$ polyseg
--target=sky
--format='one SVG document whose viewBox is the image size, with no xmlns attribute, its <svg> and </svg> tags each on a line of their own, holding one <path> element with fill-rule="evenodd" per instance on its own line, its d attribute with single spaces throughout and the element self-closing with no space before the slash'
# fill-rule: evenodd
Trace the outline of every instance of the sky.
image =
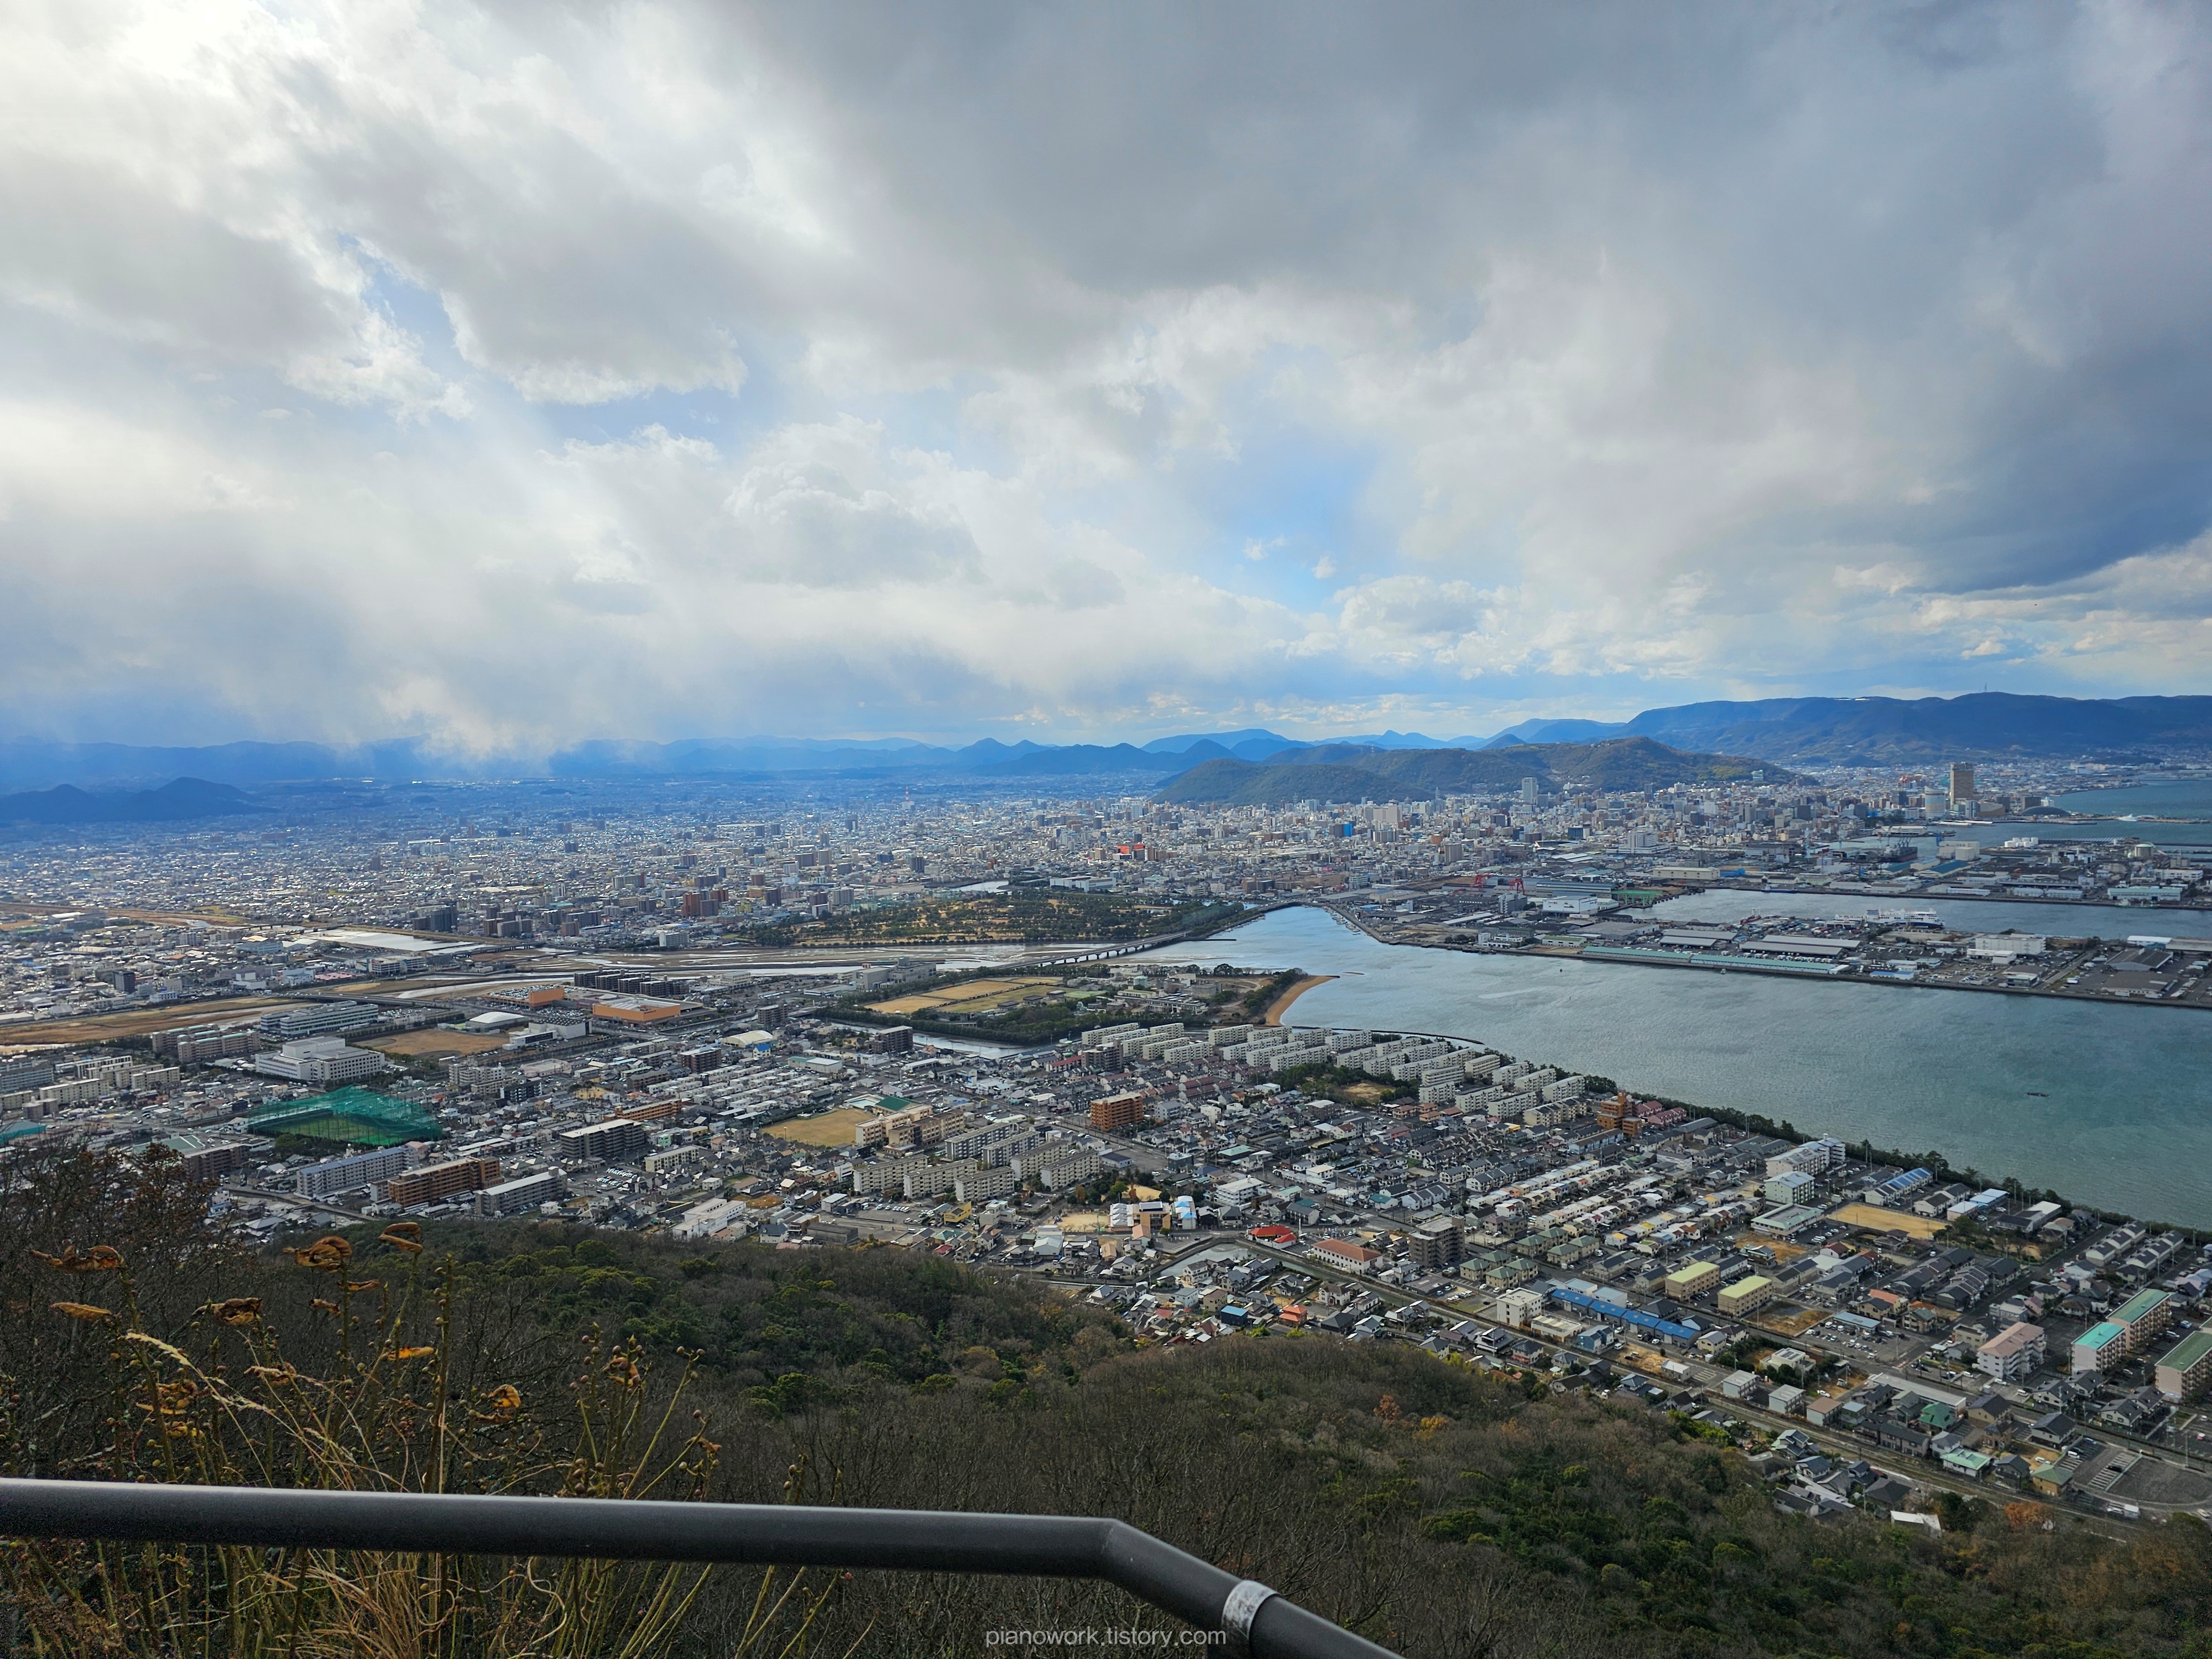
<svg viewBox="0 0 2212 1659">
<path fill-rule="evenodd" d="M 1486 734 L 1530 715 L 1606 717 L 1710 697 L 2018 691 L 2100 696 L 2212 690 L 2212 13 L 2166 4 L 985 4 L 922 6 L 14 1 L 0 25 L 0 736 L 173 743 L 421 735 L 470 750 L 744 733 L 1107 740 L 1227 727 Z"/>
</svg>

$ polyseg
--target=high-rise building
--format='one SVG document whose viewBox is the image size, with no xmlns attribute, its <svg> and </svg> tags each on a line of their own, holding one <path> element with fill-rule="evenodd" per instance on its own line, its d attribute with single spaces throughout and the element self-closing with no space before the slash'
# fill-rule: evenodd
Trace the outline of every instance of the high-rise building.
<svg viewBox="0 0 2212 1659">
<path fill-rule="evenodd" d="M 2170 1400 L 2186 1401 L 2203 1391 L 2208 1382 L 2212 1382 L 2212 1328 L 2200 1328 L 2188 1336 L 2158 1361 L 2154 1369 L 2155 1384 L 2160 1393 Z"/>
<path fill-rule="evenodd" d="M 501 1172 L 499 1162 L 493 1158 L 464 1158 L 392 1174 L 389 1182 L 390 1201 L 403 1206 L 428 1205 L 459 1193 L 477 1191 L 496 1184 Z"/>
<path fill-rule="evenodd" d="M 476 1206 L 478 1215 L 495 1217 L 520 1213 L 537 1207 L 540 1203 L 559 1200 L 566 1191 L 562 1177 L 557 1170 L 548 1170 L 505 1182 L 483 1190 L 477 1196 Z"/>
<path fill-rule="evenodd" d="M 645 1126 L 629 1118 L 617 1117 L 580 1127 L 559 1132 L 556 1138 L 566 1155 L 610 1163 L 630 1161 L 643 1157 L 650 1144 Z"/>
<path fill-rule="evenodd" d="M 1127 1091 L 1093 1100 L 1089 1111 L 1092 1128 L 1103 1132 L 1109 1132 L 1130 1127 L 1142 1121 L 1145 1115 L 1146 1097 L 1139 1091 Z"/>
<path fill-rule="evenodd" d="M 250 1148 L 243 1141 L 203 1145 L 178 1146 L 173 1139 L 170 1143 L 181 1155 L 185 1176 L 195 1180 L 213 1180 L 247 1167 Z"/>
<path fill-rule="evenodd" d="M 353 1153 L 306 1166 L 293 1173 L 294 1191 L 303 1197 L 319 1198 L 355 1192 L 407 1170 L 410 1157 L 406 1146 L 399 1146 Z"/>
<path fill-rule="evenodd" d="M 1411 1231 L 1407 1237 L 1409 1260 L 1417 1267 L 1431 1269 L 1451 1266 L 1462 1259 L 1464 1253 L 1463 1232 L 1460 1222 L 1455 1218 L 1443 1217 L 1425 1221 Z"/>
<path fill-rule="evenodd" d="M 1974 768 L 1972 763 L 1954 762 L 1950 769 L 1949 795 L 1950 804 L 1955 808 L 1972 804 L 1977 799 Z"/>
</svg>

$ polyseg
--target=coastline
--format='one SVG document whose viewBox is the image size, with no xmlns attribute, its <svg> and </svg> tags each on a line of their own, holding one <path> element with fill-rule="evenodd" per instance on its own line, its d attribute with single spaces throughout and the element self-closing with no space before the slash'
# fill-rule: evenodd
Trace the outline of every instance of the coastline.
<svg viewBox="0 0 2212 1659">
<path fill-rule="evenodd" d="M 1509 954 L 1390 945 L 1338 913 L 1317 907 L 1276 917 L 1239 946 L 1247 958 L 1339 975 L 1314 1004 L 1301 1004 L 1299 1023 L 1477 1041 L 1524 1059 L 1539 1057 L 1712 1115 L 1732 1112 L 1793 1120 L 1808 1133 L 1905 1150 L 1917 1163 L 1937 1147 L 1943 1163 L 2056 1191 L 2082 1206 L 2212 1229 L 2197 1160 L 2212 1152 L 2212 1126 L 2188 1077 L 2204 1027 L 2100 1010 L 2097 998 L 1894 997 L 1857 1001 L 1796 988 L 1795 974 L 1621 975 L 1595 971 L 1565 956 L 1514 961 Z"/>
<path fill-rule="evenodd" d="M 1548 957 L 1628 967 L 1772 975 L 1854 985 L 2032 998 L 2099 1004 L 2166 1008 L 2204 1013 L 2212 1012 L 2205 1005 L 2161 999 L 2107 996 L 2052 988 L 1946 983 L 1942 981 L 1822 971 L 1811 966 L 1793 966 L 1783 962 L 1764 963 L 1734 961 L 1725 964 L 1699 961 L 1691 957 L 1668 959 L 1626 957 L 1609 949 L 1600 952 L 1539 945 L 1488 954 Z M 1480 947 L 1445 945 L 1424 947 L 1474 951 L 1480 954 Z M 1404 943 L 1371 934 L 1385 945 Z"/>
<path fill-rule="evenodd" d="M 1295 1002 L 1309 991 L 1334 979 L 1335 975 L 1306 975 L 1292 986 L 1270 1005 L 1259 1023 L 1264 1026 L 1279 1026 L 1283 1022 L 1283 1017 Z"/>
<path fill-rule="evenodd" d="M 1934 899 L 1946 902 L 2044 905 L 2057 908 L 2128 908 L 2124 902 L 2116 906 L 2112 900 L 2099 898 L 2053 898 L 2009 893 L 1958 891 L 1935 893 L 1923 890 L 1900 893 L 1880 891 L 1870 889 L 1754 884 L 1729 882 L 1716 882 L 1684 889 L 1683 897 L 1707 891 L 1735 892 L 1778 896 L 1832 896 L 1884 901 L 1900 905 Z M 2212 915 L 2212 903 L 2185 899 L 2139 907 L 2170 910 L 2199 910 Z"/>
<path fill-rule="evenodd" d="M 2207 1004 L 2160 998 L 2111 996 L 2058 987 L 1949 983 L 1936 980 L 1840 972 L 1814 964 L 1730 959 L 1726 962 L 1702 960 L 1692 955 L 1631 954 L 1632 947 L 1532 944 L 1510 948 L 1487 947 L 1464 940 L 1401 937 L 1346 908 L 1324 904 L 1314 905 L 1380 944 L 1401 948 L 1441 950 L 1462 954 L 1573 960 L 1625 967 L 1741 974 L 1853 985 L 1972 994 L 2108 1006 L 2158 1007 L 2202 1013 L 2212 1012 Z M 1757 891 L 1750 889 L 1711 889 L 1700 890 Z"/>
</svg>

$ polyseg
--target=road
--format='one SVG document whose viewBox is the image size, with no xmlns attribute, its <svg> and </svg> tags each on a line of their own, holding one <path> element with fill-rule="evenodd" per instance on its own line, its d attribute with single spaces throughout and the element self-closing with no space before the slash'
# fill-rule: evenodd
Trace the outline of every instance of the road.
<svg viewBox="0 0 2212 1659">
<path fill-rule="evenodd" d="M 372 1222 L 374 1218 L 362 1212 L 318 1199 L 305 1198 L 293 1193 L 227 1182 L 221 1189 L 225 1193 L 253 1197 L 284 1204 L 305 1212 L 310 1219 L 319 1216 L 331 1218 L 340 1224 L 358 1224 Z"/>
</svg>

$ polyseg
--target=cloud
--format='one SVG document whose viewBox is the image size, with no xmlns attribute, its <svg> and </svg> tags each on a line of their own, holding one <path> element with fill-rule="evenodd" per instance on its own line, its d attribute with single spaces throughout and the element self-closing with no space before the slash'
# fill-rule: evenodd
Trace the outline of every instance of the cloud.
<svg viewBox="0 0 2212 1659">
<path fill-rule="evenodd" d="M 173 737 L 356 735 L 425 726 L 465 744 L 763 729 L 1063 732 L 1266 719 L 1362 726 L 1408 711 L 1462 728 L 1714 696 L 1899 684 L 2095 692 L 2211 690 L 2203 478 L 2212 460 L 2212 31 L 2199 13 L 2154 4 L 1774 11 L 1403 7 L 1376 16 L 1237 6 L 961 15 L 875 7 L 261 6 L 19 9 L 0 30 L 0 343 L 11 366 L 0 445 L 0 564 L 27 648 L 0 660 L 0 704 L 22 728 L 132 738 L 160 708 Z"/>
</svg>

